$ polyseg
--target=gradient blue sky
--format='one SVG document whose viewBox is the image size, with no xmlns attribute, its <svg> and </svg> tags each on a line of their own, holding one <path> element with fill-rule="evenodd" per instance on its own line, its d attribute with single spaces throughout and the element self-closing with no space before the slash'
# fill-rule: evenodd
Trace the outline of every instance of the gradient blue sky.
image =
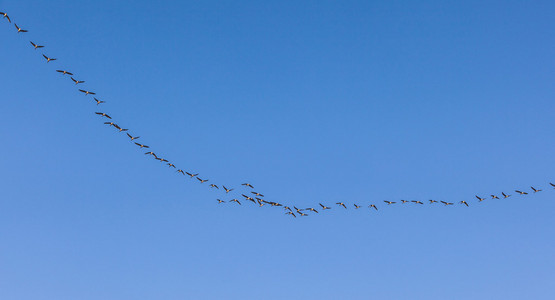
<svg viewBox="0 0 555 300">
<path fill-rule="evenodd" d="M 0 1 L 0 9 L 30 33 L 18 35 L 4 19 L 0 23 L 1 89 L 0 158 L 0 299 L 538 299 L 553 299 L 555 274 L 555 193 L 547 184 L 555 179 L 554 58 L 555 1 L 160 1 Z M 226 196 L 174 173 L 145 155 L 120 134 L 106 127 L 93 111 L 105 111 L 162 156 L 217 183 L 235 187 L 247 180 L 269 198 L 305 207 L 340 201 L 363 204 L 378 203 L 381 211 L 333 209 L 325 214 L 294 219 L 283 215 L 281 209 L 218 205 L 214 199 Z M 54 69 L 72 71 L 107 104 L 99 109 Z M 474 196 L 528 188 L 531 184 L 545 189 L 541 194 L 478 203 Z M 472 206 L 411 205 L 384 207 L 382 200 L 426 200 L 431 198 L 452 201 L 468 200 Z M 38 51 L 32 50 L 29 40 L 46 45 L 43 53 L 59 59 L 47 65 Z"/>
</svg>

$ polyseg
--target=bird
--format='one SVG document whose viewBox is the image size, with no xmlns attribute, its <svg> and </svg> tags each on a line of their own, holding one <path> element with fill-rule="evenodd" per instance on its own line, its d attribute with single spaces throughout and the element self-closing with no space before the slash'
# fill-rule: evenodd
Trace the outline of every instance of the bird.
<svg viewBox="0 0 555 300">
<path fill-rule="evenodd" d="M 167 163 L 168 167 L 171 167 L 176 168 L 174 164 L 170 163 Z"/>
<path fill-rule="evenodd" d="M 10 18 L 7 14 L 8 13 L 2 12 L 0 12 L 0 15 L 4 17 L 2 18 L 6 18 L 9 22 L 10 23 L 11 23 L 11 19 Z"/>
<path fill-rule="evenodd" d="M 134 137 L 128 133 L 126 133 L 127 135 L 131 140 L 132 141 L 140 138 L 140 136 Z"/>
<path fill-rule="evenodd" d="M 290 211 L 285 213 L 286 215 L 290 215 L 296 218 L 296 215 L 292 212 Z"/>
<path fill-rule="evenodd" d="M 397 202 L 391 201 L 385 201 L 385 200 L 383 201 L 389 205 L 394 204 Z"/>
<path fill-rule="evenodd" d="M 110 126 L 114 126 L 114 127 L 118 128 L 119 126 L 113 122 L 104 122 L 104 124 L 106 124 Z"/>
<path fill-rule="evenodd" d="M 155 159 L 160 161 L 161 162 L 170 162 L 168 160 L 163 158 L 155 157 Z"/>
<path fill-rule="evenodd" d="M 531 186 L 531 188 L 534 192 L 535 193 L 542 191 L 541 189 L 537 189 Z"/>
<path fill-rule="evenodd" d="M 225 201 L 219 199 L 216 199 L 220 205 L 220 203 L 225 203 Z"/>
<path fill-rule="evenodd" d="M 93 99 L 95 100 L 97 105 L 103 103 L 105 103 L 105 101 L 97 100 L 99 99 L 95 98 Z"/>
<path fill-rule="evenodd" d="M 307 216 L 309 215 L 302 212 L 298 211 L 300 212 L 298 212 L 300 216 Z"/>
<path fill-rule="evenodd" d="M 287 206 L 284 206 L 284 210 L 288 210 L 292 212 L 291 208 Z"/>
<path fill-rule="evenodd" d="M 505 198 L 507 198 L 511 196 L 510 194 L 506 194 L 503 192 L 502 191 L 502 196 Z"/>
<path fill-rule="evenodd" d="M 63 70 L 56 70 L 56 72 L 61 73 L 63 74 L 61 75 L 67 75 L 65 74 L 72 76 L 73 76 L 73 73 Z"/>
<path fill-rule="evenodd" d="M 448 205 L 453 205 L 453 203 L 444 201 L 442 201 L 440 202 L 447 206 Z"/>
<path fill-rule="evenodd" d="M 185 175 L 183 170 L 179 169 L 175 172 L 177 172 L 180 173 L 184 175 Z"/>
<path fill-rule="evenodd" d="M 30 42 L 32 46 L 33 46 L 35 50 L 41 48 L 45 47 L 44 46 L 36 44 L 31 41 Z"/>
<path fill-rule="evenodd" d="M 115 127 L 120 131 L 118 132 L 128 131 L 128 129 L 124 129 L 118 126 Z"/>
<path fill-rule="evenodd" d="M 484 198 L 482 198 L 476 195 L 475 196 L 479 201 L 480 202 L 486 199 Z"/>
<path fill-rule="evenodd" d="M 466 205 L 468 207 L 469 206 L 467 202 L 463 200 L 464 201 L 460 201 L 460 203 Z"/>
<path fill-rule="evenodd" d="M 190 176 L 192 178 L 198 175 L 198 172 L 197 174 L 193 174 L 188 172 L 185 173 Z"/>
<path fill-rule="evenodd" d="M 151 151 L 150 152 L 146 152 L 145 155 L 151 155 L 155 157 L 157 157 L 155 153 Z"/>
<path fill-rule="evenodd" d="M 423 204 L 423 202 L 414 200 L 410 201 L 416 204 Z"/>
<path fill-rule="evenodd" d="M 429 199 L 430 204 L 435 203 L 439 202 L 438 201 L 430 199 L 430 201 Z"/>
<path fill-rule="evenodd" d="M 410 201 L 405 200 L 401 200 L 401 201 L 403 204 L 408 202 Z"/>
<path fill-rule="evenodd" d="M 100 112 L 96 112 L 94 113 L 100 116 L 105 117 L 109 119 L 113 119 L 108 115 L 107 114 Z"/>
<path fill-rule="evenodd" d="M 338 202 L 335 204 L 342 206 L 346 209 L 347 209 L 346 205 L 342 202 Z"/>
<path fill-rule="evenodd" d="M 71 79 L 76 85 L 81 83 L 85 83 L 85 81 L 83 81 L 77 80 L 72 77 L 70 77 Z"/>
<path fill-rule="evenodd" d="M 232 191 L 234 189 L 229 189 L 224 186 L 222 186 L 226 193 L 228 193 Z"/>
<path fill-rule="evenodd" d="M 241 185 L 246 186 L 251 188 L 255 188 L 249 183 L 244 183 Z"/>
<path fill-rule="evenodd" d="M 29 31 L 25 30 L 24 30 L 17 26 L 18 25 L 14 23 L 14 24 L 16 28 L 18 33 L 25 33 Z"/>
<path fill-rule="evenodd" d="M 555 189 L 555 184 L 554 184 L 550 182 L 549 184 Z"/>
<path fill-rule="evenodd" d="M 319 213 L 316 209 L 312 208 L 308 208 L 304 209 L 307 210 L 317 213 Z"/>
<path fill-rule="evenodd" d="M 256 203 L 255 199 L 246 195 L 242 194 L 242 195 L 245 199 L 246 200 L 250 201 L 254 203 Z"/>
<path fill-rule="evenodd" d="M 322 210 L 331 209 L 331 207 L 328 207 L 320 203 L 319 204 L 322 208 Z"/>
<path fill-rule="evenodd" d="M 372 204 L 368 206 L 370 207 L 368 208 L 374 208 L 377 212 L 378 209 L 376 205 Z"/>
<path fill-rule="evenodd" d="M 529 193 L 517 190 L 514 191 L 521 195 L 526 195 Z"/>
<path fill-rule="evenodd" d="M 96 93 L 80 89 L 78 90 L 86 95 L 90 95 L 88 94 L 95 95 L 96 95 Z"/>
<path fill-rule="evenodd" d="M 295 206 L 292 207 L 298 212 L 302 211 L 304 209 L 300 209 Z"/>
<path fill-rule="evenodd" d="M 197 181 L 198 180 L 202 183 L 206 182 L 209 180 L 204 180 L 200 178 L 197 177 Z"/>
<path fill-rule="evenodd" d="M 141 148 L 151 148 L 149 146 L 145 145 L 135 142 L 133 143 L 137 145 Z"/>
<path fill-rule="evenodd" d="M 220 188 L 218 186 L 214 184 L 210 184 L 210 187 L 214 188 L 214 186 L 217 190 L 218 189 Z"/>
<path fill-rule="evenodd" d="M 250 192 L 253 194 L 257 196 L 263 197 L 265 196 L 257 192 Z"/>
<path fill-rule="evenodd" d="M 353 204 L 355 208 L 356 209 L 358 209 L 362 206 L 356 205 L 358 204 Z"/>
<path fill-rule="evenodd" d="M 490 195 L 492 199 L 499 199 L 499 197 L 495 195 Z"/>
<path fill-rule="evenodd" d="M 238 201 L 240 200 L 235 199 L 231 199 L 233 200 L 230 200 L 230 202 L 235 202 L 239 204 L 240 205 L 242 204 Z"/>
<path fill-rule="evenodd" d="M 51 61 L 54 61 L 58 59 L 47 57 L 47 56 L 43 54 L 42 56 L 47 60 L 47 63 Z"/>
</svg>

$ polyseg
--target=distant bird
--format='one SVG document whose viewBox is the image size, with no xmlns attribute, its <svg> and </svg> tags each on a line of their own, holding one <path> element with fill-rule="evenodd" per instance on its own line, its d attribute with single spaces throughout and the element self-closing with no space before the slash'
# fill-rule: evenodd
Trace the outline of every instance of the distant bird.
<svg viewBox="0 0 555 300">
<path fill-rule="evenodd" d="M 308 208 L 304 209 L 307 210 L 317 213 L 319 213 L 316 209 L 312 208 Z"/>
<path fill-rule="evenodd" d="M 300 212 L 298 212 L 301 217 L 303 216 L 307 216 L 309 215 L 302 212 L 298 211 Z"/>
<path fill-rule="evenodd" d="M 220 188 L 218 186 L 214 184 L 210 184 L 210 187 L 218 189 Z"/>
<path fill-rule="evenodd" d="M 296 218 L 296 215 L 292 212 L 290 211 L 285 213 L 286 215 L 290 215 Z"/>
<path fill-rule="evenodd" d="M 453 205 L 453 203 L 444 201 L 442 201 L 440 202 L 447 206 L 448 205 Z"/>
<path fill-rule="evenodd" d="M 415 203 L 416 204 L 424 204 L 424 203 L 420 201 L 412 200 L 411 202 Z"/>
<path fill-rule="evenodd" d="M 197 173 L 198 174 L 193 174 L 188 172 L 185 173 L 192 178 L 197 176 L 199 174 Z"/>
<path fill-rule="evenodd" d="M 372 204 L 368 206 L 370 207 L 368 208 L 374 208 L 377 212 L 378 209 L 376 205 Z"/>
<path fill-rule="evenodd" d="M 251 188 L 255 188 L 249 183 L 244 183 L 241 185 L 246 186 Z"/>
<path fill-rule="evenodd" d="M 239 204 L 240 205 L 242 204 L 238 201 L 240 200 L 235 199 L 231 199 L 233 200 L 230 200 L 230 202 L 235 202 Z"/>
<path fill-rule="evenodd" d="M 502 191 L 502 196 L 505 198 L 507 198 L 511 196 L 510 194 L 506 194 L 503 192 Z"/>
<path fill-rule="evenodd" d="M 225 203 L 225 201 L 219 199 L 216 199 L 220 205 L 220 203 Z"/>
<path fill-rule="evenodd" d="M 342 202 L 337 202 L 336 204 L 340 206 L 342 206 L 346 209 L 347 209 L 346 205 Z"/>
<path fill-rule="evenodd" d="M 90 95 L 88 94 L 92 95 L 96 95 L 96 93 L 80 89 L 78 90 L 86 95 Z M 98 105 L 98 102 L 97 103 Z"/>
<path fill-rule="evenodd" d="M 126 133 L 127 135 L 131 140 L 132 141 L 140 138 L 140 136 L 134 137 L 128 133 Z"/>
<path fill-rule="evenodd" d="M 409 202 L 410 201 L 405 200 L 401 200 L 402 204 Z"/>
<path fill-rule="evenodd" d="M 125 129 L 118 126 L 115 127 L 119 130 L 119 132 L 129 131 L 127 130 L 129 129 Z"/>
<path fill-rule="evenodd" d="M 118 128 L 119 126 L 113 122 L 104 122 L 104 124 L 106 124 L 110 126 L 114 126 L 114 127 Z"/>
<path fill-rule="evenodd" d="M 145 145 L 135 142 L 133 143 L 137 145 L 141 148 L 151 148 L 149 146 Z"/>
<path fill-rule="evenodd" d="M 41 48 L 45 47 L 44 46 L 36 44 L 31 41 L 30 42 L 32 46 L 33 46 L 35 50 Z"/>
<path fill-rule="evenodd" d="M 438 203 L 438 201 L 430 199 L 429 202 L 430 204 L 434 203 Z"/>
<path fill-rule="evenodd" d="M 180 173 L 184 175 L 185 175 L 183 170 L 179 169 L 175 172 L 177 172 Z"/>
<path fill-rule="evenodd" d="M 234 189 L 229 189 L 224 186 L 222 186 L 226 193 L 228 193 L 232 191 Z"/>
<path fill-rule="evenodd" d="M 550 182 L 549 184 L 555 189 L 555 184 L 554 184 Z"/>
<path fill-rule="evenodd" d="M 9 22 L 10 23 L 11 23 L 11 19 L 10 18 L 7 14 L 8 13 L 2 12 L 0 12 L 0 15 L 4 17 L 2 18 L 6 18 Z"/>
<path fill-rule="evenodd" d="M 151 155 L 155 157 L 157 157 L 155 153 L 151 151 L 150 152 L 146 152 L 145 155 Z"/>
<path fill-rule="evenodd" d="M 245 199 L 246 200 L 250 201 L 254 203 L 256 203 L 255 199 L 251 197 L 247 196 L 243 194 L 242 195 Z"/>
<path fill-rule="evenodd" d="M 105 101 L 97 100 L 99 99 L 95 98 L 93 99 L 95 100 L 97 105 L 103 103 L 105 103 Z"/>
<path fill-rule="evenodd" d="M 322 210 L 331 209 L 331 207 L 328 207 L 320 203 L 319 204 L 322 208 Z"/>
<path fill-rule="evenodd" d="M 72 76 L 73 74 L 73 73 L 63 70 L 56 70 L 56 72 L 63 74 L 61 75 L 67 75 L 65 74 Z"/>
<path fill-rule="evenodd" d="M 476 195 L 475 196 L 479 201 L 480 202 L 486 199 L 484 198 L 482 198 Z"/>
<path fill-rule="evenodd" d="M 531 186 L 531 188 L 534 192 L 535 193 L 542 191 L 541 189 L 537 189 Z"/>
<path fill-rule="evenodd" d="M 58 59 L 47 57 L 47 56 L 43 54 L 42 56 L 47 60 L 47 63 L 51 61 L 54 61 Z"/>
<path fill-rule="evenodd" d="M 469 206 L 467 202 L 465 201 L 460 201 L 460 203 L 466 205 L 468 207 Z"/>
<path fill-rule="evenodd" d="M 176 168 L 176 166 L 175 165 L 171 163 L 167 163 L 168 167 L 171 167 Z"/>
<path fill-rule="evenodd" d="M 29 31 L 25 30 L 24 30 L 17 26 L 18 25 L 14 23 L 14 24 L 16 28 L 18 33 L 25 33 Z"/>
<path fill-rule="evenodd" d="M 160 161 L 161 162 L 170 162 L 168 160 L 163 158 L 155 157 L 155 159 Z"/>
<path fill-rule="evenodd" d="M 85 81 L 83 81 L 77 80 L 72 77 L 70 77 L 71 79 L 76 85 L 81 83 L 85 83 Z"/>
<path fill-rule="evenodd" d="M 291 208 L 287 206 L 284 206 L 284 210 L 288 210 L 292 212 Z"/>
<path fill-rule="evenodd" d="M 100 112 L 96 112 L 94 113 L 100 116 L 105 117 L 109 119 L 113 119 L 108 115 L 107 114 Z"/>
<path fill-rule="evenodd" d="M 521 195 L 526 195 L 529 193 L 521 191 L 517 190 L 515 190 L 515 192 Z"/>
<path fill-rule="evenodd" d="M 394 204 L 397 202 L 391 201 L 384 201 L 386 200 L 382 201 L 388 204 L 389 205 Z"/>
<path fill-rule="evenodd" d="M 358 204 L 353 204 L 355 208 L 356 209 L 358 209 L 362 206 L 356 205 Z"/>
<path fill-rule="evenodd" d="M 492 199 L 499 199 L 499 197 L 495 195 L 490 195 Z"/>
<path fill-rule="evenodd" d="M 253 194 L 257 196 L 263 197 L 265 196 L 257 192 L 250 192 Z"/>
<path fill-rule="evenodd" d="M 200 178 L 197 177 L 197 181 L 198 180 L 202 183 L 206 182 L 209 180 L 204 180 Z"/>
</svg>

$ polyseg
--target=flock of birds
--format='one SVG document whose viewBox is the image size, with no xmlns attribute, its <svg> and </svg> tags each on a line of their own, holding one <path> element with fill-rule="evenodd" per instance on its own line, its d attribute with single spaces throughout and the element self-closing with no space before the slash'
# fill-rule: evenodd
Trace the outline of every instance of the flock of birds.
<svg viewBox="0 0 555 300">
<path fill-rule="evenodd" d="M 265 205 L 282 208 L 286 214 L 296 218 L 297 216 L 302 217 L 332 209 L 332 207 L 320 203 L 315 207 L 302 208 L 273 201 L 266 200 L 264 195 L 254 190 L 254 186 L 249 183 L 242 183 L 243 192 L 239 192 L 240 196 L 227 200 L 216 199 L 217 203 L 221 204 L 226 203 L 233 203 L 236 205 L 242 205 L 242 202 L 250 202 L 261 207 Z M 129 129 L 123 128 L 112 120 L 112 117 L 106 113 L 98 111 L 94 113 L 107 121 L 103 123 L 121 133 L 125 132 L 125 136 L 141 150 L 148 149 L 144 154 L 162 163 L 168 167 L 175 169 L 176 173 L 197 181 L 201 184 L 207 183 L 207 186 L 212 189 L 221 191 L 227 196 L 235 190 L 234 188 L 229 188 L 224 185 L 209 183 L 209 179 L 199 177 L 199 174 L 191 171 L 186 171 L 178 167 L 167 159 L 158 155 L 149 149 L 152 147 L 138 142 L 141 136 L 136 136 L 129 133 Z M 418 205 L 441 203 L 445 206 L 453 206 L 455 202 L 431 200 L 424 201 L 412 200 L 408 200 L 390 201 L 384 200 L 385 205 L 402 204 L 412 203 Z M 83 85 L 85 81 L 76 79 L 73 73 L 66 70 L 56 69 L 56 72 L 70 79 L 76 86 Z M 79 92 L 86 96 L 90 95 L 96 105 L 104 104 L 106 102 L 96 98 L 96 93 L 88 90 L 78 88 Z M 357 210 L 364 206 L 353 203 L 348 205 L 344 202 L 336 202 L 335 205 L 339 208 L 347 209 L 349 206 Z M 519 190 L 514 191 L 517 195 L 524 196 L 530 193 L 537 193 L 543 190 L 531 186 L 529 191 Z M 513 195 L 503 192 L 499 195 L 492 194 L 488 197 L 491 199 L 509 198 Z M 14 22 L 15 29 L 17 30 L 17 34 L 23 34 L 29 31 L 20 27 Z M 0 17 L 12 24 L 12 21 L 6 12 L 0 12 Z M 58 60 L 41 53 L 47 64 Z M 36 50 L 46 48 L 30 40 L 30 45 Z M 367 209 L 378 211 L 378 206 L 375 204 L 368 204 Z M 479 203 L 487 199 L 485 197 L 481 197 L 477 195 L 475 197 Z M 457 203 L 461 205 L 469 206 L 469 202 L 463 200 Z M 555 184 L 550 182 L 549 185 L 555 190 Z"/>
</svg>

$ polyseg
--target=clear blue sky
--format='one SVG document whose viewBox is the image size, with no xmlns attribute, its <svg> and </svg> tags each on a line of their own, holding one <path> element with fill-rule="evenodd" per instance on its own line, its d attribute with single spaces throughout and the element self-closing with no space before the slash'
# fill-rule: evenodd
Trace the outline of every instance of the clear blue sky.
<svg viewBox="0 0 555 300">
<path fill-rule="evenodd" d="M 0 147 L 0 299 L 553 299 L 555 274 L 555 192 L 547 183 L 555 180 L 554 55 L 555 1 L 268 1 L 17 1 L 0 1 L 0 9 L 30 33 L 20 34 L 5 20 L 0 21 L 1 92 Z M 145 155 L 123 135 L 106 126 L 94 111 L 105 111 L 158 154 L 204 178 L 240 189 L 240 183 L 249 181 L 269 199 L 309 207 L 321 202 L 335 206 L 330 212 L 294 219 L 275 208 L 216 204 L 216 198 L 228 198 L 193 180 L 188 180 Z M 408 205 L 385 206 L 382 200 L 467 200 L 472 206 Z M 98 107 L 55 69 L 68 69 L 106 104 Z M 339 209 L 333 203 L 379 204 L 380 211 Z M 479 202 L 473 196 L 505 192 L 513 194 L 510 199 Z M 519 198 L 513 191 L 535 185 L 544 192 Z M 32 49 L 29 40 L 45 45 L 44 51 Z M 59 59 L 46 65 L 41 53 Z"/>
</svg>

